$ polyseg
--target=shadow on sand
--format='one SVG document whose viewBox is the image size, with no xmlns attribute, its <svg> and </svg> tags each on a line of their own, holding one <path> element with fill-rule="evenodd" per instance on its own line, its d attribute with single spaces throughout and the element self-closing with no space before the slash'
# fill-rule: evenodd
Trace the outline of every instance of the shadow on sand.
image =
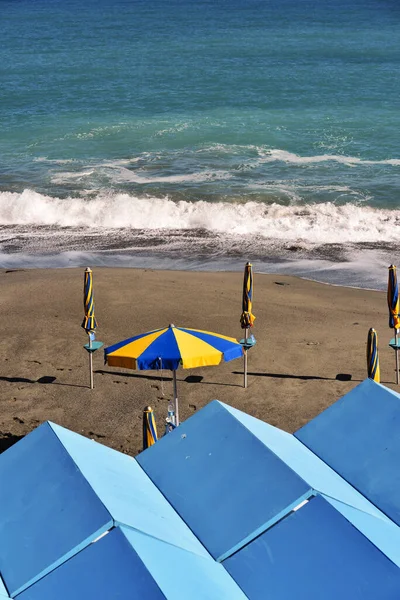
<svg viewBox="0 0 400 600">
<path fill-rule="evenodd" d="M 118 376 L 130 378 L 134 378 L 145 379 L 152 381 L 159 382 L 164 382 L 173 381 L 172 376 L 150 375 L 144 374 L 145 370 L 139 373 L 135 372 L 129 373 L 114 371 L 100 370 L 96 370 L 95 373 L 98 374 Z M 195 383 L 199 383 L 204 385 L 217 385 L 237 387 L 241 387 L 241 385 L 237 384 L 221 382 L 213 382 L 203 381 L 203 376 L 190 375 L 185 378 L 177 378 L 177 382 Z"/>
<path fill-rule="evenodd" d="M 19 436 L 13 435 L 10 433 L 1 433 L 0 431 L 0 454 L 24 437 L 25 436 Z"/>
<path fill-rule="evenodd" d="M 325 377 L 314 375 L 299 375 L 271 373 L 262 373 L 248 372 L 248 376 L 261 377 L 267 377 L 281 379 L 288 379 L 311 380 L 319 380 L 336 381 L 334 380 L 343 381 L 357 381 L 352 379 L 352 374 L 338 373 L 334 378 Z M 233 374 L 243 374 L 243 371 L 234 371 Z"/>
<path fill-rule="evenodd" d="M 34 380 L 22 377 L 12 377 L 0 376 L 0 381 L 4 381 L 12 383 L 23 383 L 34 384 L 38 383 L 41 384 L 51 384 L 72 387 L 86 388 L 87 386 L 76 384 L 63 383 L 55 380 L 58 379 L 54 376 L 43 376 L 36 380 Z"/>
</svg>

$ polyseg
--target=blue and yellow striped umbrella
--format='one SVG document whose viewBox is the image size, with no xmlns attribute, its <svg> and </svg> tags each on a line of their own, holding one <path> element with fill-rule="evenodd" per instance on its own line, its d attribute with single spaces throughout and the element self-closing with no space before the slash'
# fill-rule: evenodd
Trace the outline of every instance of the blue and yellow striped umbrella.
<svg viewBox="0 0 400 600">
<path fill-rule="evenodd" d="M 380 368 L 379 364 L 378 343 L 377 333 L 374 328 L 370 328 L 368 333 L 367 346 L 367 366 L 368 378 L 380 383 Z"/>
<path fill-rule="evenodd" d="M 84 312 L 85 316 L 82 323 L 82 327 L 88 332 L 95 331 L 97 324 L 94 313 L 93 283 L 93 275 L 92 271 L 89 267 L 85 269 L 84 278 Z"/>
<path fill-rule="evenodd" d="M 151 407 L 149 406 L 144 410 L 143 417 L 143 449 L 147 448 L 154 444 L 158 439 L 154 413 Z"/>
<path fill-rule="evenodd" d="M 245 266 L 243 287 L 242 308 L 242 313 L 240 319 L 242 329 L 247 329 L 253 326 L 255 317 L 252 313 L 253 295 L 253 276 L 252 265 L 249 261 Z"/>
<path fill-rule="evenodd" d="M 179 416 L 176 379 L 176 371 L 180 365 L 184 368 L 192 368 L 217 365 L 223 360 L 228 361 L 241 357 L 243 353 L 242 346 L 233 338 L 206 331 L 176 327 L 172 324 L 169 327 L 148 332 L 128 339 L 109 347 L 104 350 L 106 364 L 110 366 L 142 370 L 159 370 L 164 369 L 173 371 L 175 414 L 173 424 L 175 426 L 179 425 Z"/>
<path fill-rule="evenodd" d="M 228 361 L 242 356 L 242 347 L 235 339 L 218 334 L 205 331 L 171 326 L 148 332 L 120 342 L 105 349 L 105 359 L 108 365 L 131 369 L 146 370 L 155 370 L 164 369 L 175 371 L 180 365 L 184 368 L 192 368 L 217 365 L 223 360 Z"/>
<path fill-rule="evenodd" d="M 387 295 L 387 299 L 389 311 L 389 328 L 400 329 L 400 319 L 399 312 L 400 308 L 399 303 L 399 295 L 397 277 L 397 268 L 392 264 L 389 268 L 388 286 Z"/>
</svg>

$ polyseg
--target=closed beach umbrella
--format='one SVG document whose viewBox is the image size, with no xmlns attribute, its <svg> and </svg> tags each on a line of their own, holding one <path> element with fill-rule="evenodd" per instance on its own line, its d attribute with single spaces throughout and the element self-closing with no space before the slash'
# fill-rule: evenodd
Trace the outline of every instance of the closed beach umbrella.
<svg viewBox="0 0 400 600">
<path fill-rule="evenodd" d="M 252 313 L 253 297 L 253 274 L 252 265 L 249 261 L 245 266 L 244 275 L 243 289 L 242 304 L 242 312 L 240 320 L 243 329 L 247 329 L 253 326 L 255 317 Z"/>
<path fill-rule="evenodd" d="M 93 274 L 91 269 L 87 267 L 84 274 L 84 320 L 83 318 L 82 326 L 89 335 L 89 361 L 90 383 L 90 389 L 93 389 L 93 359 L 92 352 L 90 349 L 92 342 L 92 334 L 95 330 L 97 326 L 94 310 L 93 281 Z"/>
<path fill-rule="evenodd" d="M 84 318 L 82 323 L 82 327 L 84 328 L 87 333 L 95 331 L 97 324 L 95 317 L 94 310 L 93 283 L 93 274 L 91 269 L 87 267 L 84 274 Z"/>
<path fill-rule="evenodd" d="M 242 356 L 242 347 L 235 339 L 215 333 L 199 330 L 170 326 L 144 333 L 120 342 L 104 350 L 106 363 L 110 366 L 141 370 L 159 370 L 164 369 L 173 371 L 175 416 L 175 425 L 179 425 L 179 416 L 176 381 L 176 370 L 181 366 L 188 369 L 192 368 L 217 365 L 222 361 L 229 361 Z"/>
<path fill-rule="evenodd" d="M 154 413 L 151 407 L 149 406 L 145 408 L 143 416 L 143 449 L 147 448 L 154 444 L 158 439 Z"/>
<path fill-rule="evenodd" d="M 247 352 L 246 343 L 248 339 L 248 332 L 254 323 L 255 317 L 252 313 L 253 297 L 253 274 L 252 265 L 249 261 L 245 266 L 243 287 L 242 304 L 242 313 L 240 318 L 241 326 L 245 331 L 245 336 L 244 340 L 245 344 L 244 357 L 244 387 L 247 388 Z"/>
<path fill-rule="evenodd" d="M 398 339 L 398 330 L 400 326 L 399 305 L 399 295 L 397 277 L 397 268 L 392 264 L 389 268 L 389 271 L 387 297 L 389 312 L 389 327 L 394 329 L 395 337 L 395 350 L 396 372 L 396 383 L 399 384 L 398 347 L 397 349 Z"/>
<path fill-rule="evenodd" d="M 379 363 L 378 344 L 377 333 L 374 328 L 370 328 L 368 333 L 367 346 L 367 364 L 368 378 L 380 383 L 380 368 Z"/>
</svg>

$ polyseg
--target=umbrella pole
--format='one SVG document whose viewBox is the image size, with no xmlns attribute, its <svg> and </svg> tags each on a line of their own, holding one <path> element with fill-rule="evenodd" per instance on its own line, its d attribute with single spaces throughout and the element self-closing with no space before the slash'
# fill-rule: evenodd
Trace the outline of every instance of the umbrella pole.
<svg viewBox="0 0 400 600">
<path fill-rule="evenodd" d="M 175 417 L 175 426 L 179 426 L 179 409 L 178 404 L 177 387 L 176 370 L 173 370 L 173 393 L 174 397 Z"/>
<path fill-rule="evenodd" d="M 245 336 L 244 341 L 245 339 L 244 352 L 244 388 L 247 388 L 247 348 L 248 332 L 248 328 L 246 328 L 245 331 Z"/>
<path fill-rule="evenodd" d="M 396 371 L 396 383 L 398 386 L 399 382 L 399 370 L 398 351 L 398 346 L 397 348 L 398 340 L 398 329 L 395 329 L 395 347 L 396 345 L 395 351 Z"/>
<path fill-rule="evenodd" d="M 89 365 L 90 385 L 90 389 L 94 389 L 93 374 L 93 354 L 91 350 L 92 346 L 92 341 L 90 333 L 89 336 Z"/>
</svg>

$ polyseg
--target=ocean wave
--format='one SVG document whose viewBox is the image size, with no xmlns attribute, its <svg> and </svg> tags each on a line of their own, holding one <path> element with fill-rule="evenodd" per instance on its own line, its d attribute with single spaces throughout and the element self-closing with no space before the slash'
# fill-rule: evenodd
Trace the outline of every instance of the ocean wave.
<svg viewBox="0 0 400 600">
<path fill-rule="evenodd" d="M 328 162 L 335 162 L 353 167 L 357 165 L 381 165 L 400 166 L 400 159 L 395 158 L 380 160 L 369 160 L 343 155 L 332 155 L 328 154 L 324 155 L 306 156 L 301 156 L 284 150 L 276 149 L 272 149 L 258 148 L 258 152 L 260 157 L 260 162 L 273 162 L 277 161 L 301 165 Z"/>
<path fill-rule="evenodd" d="M 60 184 L 74 180 L 78 180 L 93 175 L 105 175 L 112 183 L 130 182 L 144 185 L 158 183 L 168 184 L 175 183 L 199 183 L 203 182 L 229 179 L 233 176 L 227 171 L 213 170 L 187 174 L 183 175 L 147 176 L 140 175 L 137 171 L 133 171 L 125 167 L 123 167 L 121 161 L 114 164 L 108 164 L 95 165 L 96 168 L 91 170 L 85 170 L 78 172 L 64 172 L 55 174 L 51 179 L 52 183 Z"/>
<path fill-rule="evenodd" d="M 288 242 L 302 241 L 307 244 L 375 242 L 398 242 L 400 228 L 400 210 L 377 209 L 351 204 L 340 206 L 329 203 L 283 206 L 275 203 L 269 204 L 258 202 L 190 202 L 182 201 L 176 202 L 166 198 L 135 197 L 128 194 L 103 194 L 91 199 L 77 197 L 63 199 L 46 196 L 30 190 L 26 190 L 21 194 L 9 192 L 0 192 L 0 226 L 18 225 L 68 227 L 81 227 L 91 229 L 187 230 L 202 229 L 211 232 L 257 237 Z"/>
</svg>

